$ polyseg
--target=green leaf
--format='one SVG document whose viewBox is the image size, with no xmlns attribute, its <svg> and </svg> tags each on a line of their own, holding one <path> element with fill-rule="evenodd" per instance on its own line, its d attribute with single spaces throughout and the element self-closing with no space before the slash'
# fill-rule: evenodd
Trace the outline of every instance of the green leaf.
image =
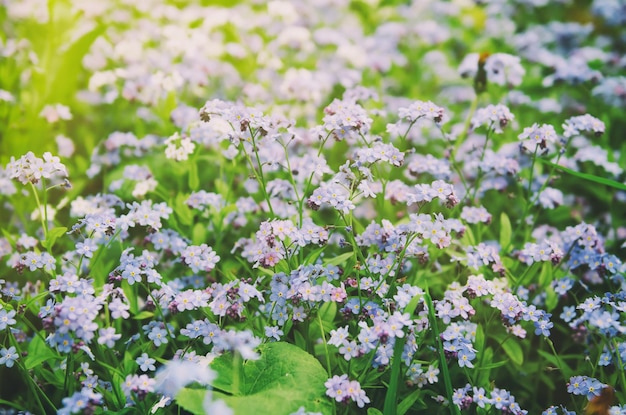
<svg viewBox="0 0 626 415">
<path fill-rule="evenodd" d="M 563 378 L 568 378 L 574 375 L 575 371 L 565 362 L 565 357 L 560 355 L 560 358 L 555 357 L 552 353 L 541 350 L 537 350 L 538 354 L 541 356 L 554 367 L 558 368 L 563 374 Z M 545 365 L 546 369 L 549 366 Z"/>
<path fill-rule="evenodd" d="M 79 72 L 80 67 L 74 63 L 82 61 L 83 57 L 87 54 L 92 44 L 107 28 L 104 24 L 99 24 L 91 31 L 86 33 L 72 44 L 57 61 L 61 63 L 60 65 L 49 69 L 47 82 L 53 85 L 63 85 L 63 88 L 53 88 L 49 89 L 50 96 L 45 97 L 53 102 L 57 100 L 64 102 L 72 98 L 70 94 L 78 89 L 78 85 L 80 77 Z"/>
<path fill-rule="evenodd" d="M 546 296 L 546 300 L 545 304 L 546 308 L 546 311 L 551 312 L 555 309 L 558 304 L 558 300 L 559 298 L 552 286 L 548 286 L 545 288 Z"/>
<path fill-rule="evenodd" d="M 394 351 L 388 388 L 385 397 L 383 410 L 386 415 L 397 415 L 397 411 L 398 407 L 397 402 L 397 397 L 401 373 L 402 356 L 404 345 L 406 341 L 406 336 L 400 338 L 396 338 L 396 342 L 394 346 Z"/>
<path fill-rule="evenodd" d="M 470 227 L 466 227 L 464 233 L 462 237 L 461 242 L 464 246 L 475 246 L 476 244 L 474 235 Z"/>
<path fill-rule="evenodd" d="M 43 241 L 42 240 L 42 244 L 46 249 L 51 250 L 54 245 L 57 239 L 66 233 L 68 228 L 66 227 L 54 227 L 56 228 L 49 229 L 47 235 L 46 239 Z"/>
<path fill-rule="evenodd" d="M 551 285 L 553 278 L 553 267 L 551 261 L 547 261 L 542 264 L 541 271 L 539 275 L 539 279 L 538 282 L 541 287 L 545 289 Z"/>
<path fill-rule="evenodd" d="M 490 376 L 492 367 L 493 355 L 494 353 L 492 347 L 488 347 L 482 351 L 478 348 L 480 355 L 480 364 L 478 368 L 479 369 L 477 381 L 477 386 L 484 386 L 488 385 L 491 378 Z M 507 363 L 508 361 L 507 359 L 502 362 Z"/>
<path fill-rule="evenodd" d="M 231 355 L 223 355 L 220 357 L 215 359 L 211 364 L 211 368 L 218 373 L 218 377 L 212 382 L 211 386 L 216 390 L 222 391 L 227 394 L 236 395 L 240 394 L 240 390 L 236 388 L 233 383 L 234 374 L 233 367 L 233 360 Z"/>
<path fill-rule="evenodd" d="M 334 302 L 328 302 L 323 304 L 322 305 L 318 312 L 321 319 L 326 322 L 332 323 L 337 313 L 337 304 Z"/>
<path fill-rule="evenodd" d="M 218 194 L 225 196 L 231 193 L 232 189 L 230 184 L 225 182 L 226 181 L 219 179 L 214 180 L 214 185 Z"/>
<path fill-rule="evenodd" d="M 474 346 L 478 352 L 479 353 L 483 353 L 485 345 L 485 340 L 486 342 L 484 331 L 481 325 L 476 326 L 476 332 L 475 337 Z"/>
<path fill-rule="evenodd" d="M 204 402 L 208 391 L 204 389 L 195 389 L 185 388 L 180 391 L 176 397 L 177 404 L 186 410 L 196 415 L 205 415 L 206 413 L 204 409 Z"/>
<path fill-rule="evenodd" d="M 402 415 L 406 414 L 413 405 L 420 397 L 423 393 L 421 389 L 416 389 L 398 404 L 397 414 Z"/>
<path fill-rule="evenodd" d="M 501 360 L 503 361 L 494 362 L 480 367 L 481 370 L 489 370 L 491 369 L 500 367 L 505 365 L 508 361 L 506 360 Z"/>
<path fill-rule="evenodd" d="M 22 411 L 26 411 L 26 409 L 25 408 L 18 405 L 17 403 L 8 401 L 1 399 L 0 400 L 0 404 L 9 406 Z"/>
<path fill-rule="evenodd" d="M 343 254 L 334 257 L 326 260 L 325 263 L 328 264 L 338 266 L 342 265 L 356 253 L 352 252 L 347 252 Z"/>
<path fill-rule="evenodd" d="M 303 264 L 312 264 L 316 262 L 320 255 L 326 248 L 326 246 L 325 245 L 315 249 L 307 255 L 303 262 Z"/>
<path fill-rule="evenodd" d="M 367 409 L 367 415 L 383 415 L 383 414 L 380 410 L 371 407 Z"/>
<path fill-rule="evenodd" d="M 154 313 L 149 311 L 142 311 L 133 317 L 133 319 L 138 320 L 142 320 L 154 317 Z"/>
<path fill-rule="evenodd" d="M 201 223 L 196 223 L 193 228 L 192 233 L 192 243 L 195 245 L 199 245 L 206 242 L 207 236 L 206 226 Z"/>
<path fill-rule="evenodd" d="M 304 350 L 307 346 L 307 342 L 304 336 L 298 330 L 294 330 L 294 342 L 296 346 Z"/>
<path fill-rule="evenodd" d="M 520 366 L 523 364 L 524 359 L 522 347 L 513 338 L 509 338 L 502 344 L 502 348 L 513 363 Z"/>
<path fill-rule="evenodd" d="M 188 226 L 192 224 L 193 220 L 193 214 L 191 210 L 186 203 L 187 196 L 181 193 L 178 193 L 175 200 L 174 205 L 174 211 L 181 224 Z"/>
<path fill-rule="evenodd" d="M 199 180 L 198 170 L 196 162 L 194 160 L 190 160 L 188 164 L 189 168 L 189 173 L 188 182 L 189 188 L 193 191 L 197 191 L 200 183 Z"/>
<path fill-rule="evenodd" d="M 303 407 L 310 412 L 320 412 L 326 415 L 333 414 L 333 404 L 325 395 L 326 389 L 324 385 L 328 375 L 317 359 L 295 346 L 284 342 L 276 342 L 260 346 L 258 350 L 261 355 L 259 360 L 245 362 L 240 373 L 239 388 L 235 387 L 233 364 L 235 364 L 232 355 L 223 355 L 214 360 L 211 367 L 219 373 L 213 387 L 222 391 L 213 390 L 213 400 L 222 399 L 236 414 L 273 415 L 286 415 L 294 412 Z M 184 388 L 175 399 L 182 408 L 196 415 L 204 415 L 203 402 L 206 390 Z"/>
<path fill-rule="evenodd" d="M 48 361 L 57 360 L 61 360 L 61 357 L 50 348 L 46 344 L 42 338 L 36 335 L 35 335 L 28 345 L 28 354 L 24 361 L 25 367 L 30 370 L 39 366 L 43 363 Z"/>
<path fill-rule="evenodd" d="M 510 220 L 508 216 L 505 212 L 502 212 L 500 216 L 500 233 L 499 238 L 500 246 L 504 249 L 508 248 L 511 242 L 512 231 L 511 224 Z"/>
<path fill-rule="evenodd" d="M 138 413 L 138 411 L 136 407 L 128 407 L 120 410 L 116 410 L 112 411 L 109 410 L 102 412 L 102 415 L 128 415 L 136 413 Z"/>
<path fill-rule="evenodd" d="M 597 183 L 601 184 L 621 190 L 626 190 L 626 184 L 625 184 L 612 180 L 590 174 L 578 172 L 576 171 L 541 158 L 535 158 L 542 163 L 549 165 L 557 169 L 574 176 L 580 178 Z"/>
</svg>

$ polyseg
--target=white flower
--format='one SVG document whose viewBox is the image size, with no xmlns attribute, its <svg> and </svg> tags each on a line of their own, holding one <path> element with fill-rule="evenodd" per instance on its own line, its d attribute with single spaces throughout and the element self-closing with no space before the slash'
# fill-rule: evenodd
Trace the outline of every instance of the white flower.
<svg viewBox="0 0 626 415">
<path fill-rule="evenodd" d="M 155 414 L 158 410 L 163 408 L 168 405 L 173 400 L 169 397 L 164 396 L 151 408 L 150 412 L 151 414 Z"/>
<path fill-rule="evenodd" d="M 199 363 L 192 362 L 185 360 L 173 360 L 166 363 L 157 373 L 155 377 L 155 390 L 163 395 L 171 397 L 175 397 L 182 388 L 191 383 L 196 382 L 207 386 L 216 376 L 215 372 L 207 365 Z"/>
<path fill-rule="evenodd" d="M 165 143 L 167 146 L 165 150 L 165 154 L 167 158 L 171 159 L 175 159 L 177 161 L 182 161 L 187 160 L 189 155 L 195 150 L 195 145 L 189 137 L 181 137 L 178 132 L 177 132 L 166 140 Z"/>
</svg>

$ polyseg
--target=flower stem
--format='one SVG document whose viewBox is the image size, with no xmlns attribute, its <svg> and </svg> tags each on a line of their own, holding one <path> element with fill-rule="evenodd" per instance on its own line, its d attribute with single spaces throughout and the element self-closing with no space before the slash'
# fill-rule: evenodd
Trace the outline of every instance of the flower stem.
<svg viewBox="0 0 626 415">
<path fill-rule="evenodd" d="M 424 295 L 428 309 L 429 322 L 432 328 L 436 343 L 440 362 L 441 370 L 443 377 L 451 415 L 460 415 L 460 410 L 453 402 L 453 390 L 450 376 L 440 335 L 437 323 L 432 300 L 427 286 Z"/>
</svg>

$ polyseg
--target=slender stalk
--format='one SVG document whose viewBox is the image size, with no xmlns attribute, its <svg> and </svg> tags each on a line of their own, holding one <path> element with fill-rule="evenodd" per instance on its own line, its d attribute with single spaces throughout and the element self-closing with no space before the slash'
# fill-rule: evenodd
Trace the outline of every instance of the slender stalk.
<svg viewBox="0 0 626 415">
<path fill-rule="evenodd" d="M 478 167 L 479 171 L 474 184 L 474 191 L 470 200 L 470 204 L 475 200 L 480 186 L 480 182 L 481 182 L 484 176 L 484 172 L 479 163 Z M 484 159 L 486 152 L 490 136 L 491 130 L 493 129 L 489 128 L 486 135 L 484 144 L 482 150 L 480 159 L 480 163 L 482 163 Z"/>
<path fill-rule="evenodd" d="M 429 321 L 432 328 L 436 343 L 441 367 L 441 372 L 443 377 L 451 415 L 460 415 L 460 410 L 453 402 L 453 390 L 444 350 L 437 323 L 432 300 L 427 286 L 424 295 L 428 309 Z"/>
<path fill-rule="evenodd" d="M 46 216 L 47 218 L 47 213 L 42 212 L 42 205 L 36 188 L 32 182 L 29 182 L 35 198 L 43 231 L 44 233 L 44 241 L 47 237 L 48 231 Z M 44 206 L 44 210 L 48 210 Z"/>
<path fill-rule="evenodd" d="M 326 363 L 328 375 L 330 378 L 332 375 L 332 371 L 329 353 L 328 346 L 323 325 L 323 322 L 319 313 L 317 313 L 317 316 L 320 327 L 325 353 Z"/>
<path fill-rule="evenodd" d="M 479 97 L 477 93 L 472 101 L 465 121 L 463 131 L 459 135 L 455 141 L 455 145 L 451 153 L 450 158 L 455 159 L 456 154 L 461 145 L 465 140 L 468 136 L 471 123 L 471 121 L 476 111 L 478 104 L 478 99 Z"/>
<path fill-rule="evenodd" d="M 255 133 L 250 126 L 248 127 L 251 138 L 251 143 L 253 152 L 255 156 L 256 163 L 258 167 L 258 173 L 257 173 L 251 158 L 245 150 L 244 146 L 244 153 L 251 167 L 255 172 L 255 176 L 261 187 L 262 192 L 264 197 L 267 202 L 270 213 L 275 218 L 275 214 L 272 207 L 270 198 L 267 192 L 265 179 L 262 168 L 263 164 L 260 159 L 259 153 L 256 147 L 255 137 Z"/>
<path fill-rule="evenodd" d="M 626 370 L 624 362 L 621 357 L 620 352 L 619 354 L 618 341 L 614 338 L 613 337 L 612 341 L 616 354 L 619 371 L 619 377 L 621 381 L 622 385 L 622 390 L 626 390 L 626 374 L 625 370 Z"/>
</svg>

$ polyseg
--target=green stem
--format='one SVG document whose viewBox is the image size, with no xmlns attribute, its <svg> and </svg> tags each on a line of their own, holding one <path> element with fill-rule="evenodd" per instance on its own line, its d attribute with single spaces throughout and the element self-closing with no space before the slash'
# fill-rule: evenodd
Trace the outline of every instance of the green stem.
<svg viewBox="0 0 626 415">
<path fill-rule="evenodd" d="M 617 359 L 616 359 L 618 364 L 619 372 L 622 385 L 621 391 L 622 389 L 622 391 L 626 389 L 626 375 L 624 362 L 621 358 L 621 356 L 619 352 L 618 343 L 617 341 L 614 337 L 613 340 L 612 340 L 615 352 Z"/>
<path fill-rule="evenodd" d="M 41 223 L 44 234 L 44 240 L 47 238 L 48 230 L 46 218 L 47 217 L 47 213 L 42 212 L 42 205 L 36 188 L 32 182 L 29 182 L 29 183 L 34 194 Z M 44 206 L 44 210 L 48 210 L 46 209 L 45 208 L 45 204 Z"/>
<path fill-rule="evenodd" d="M 428 309 L 429 322 L 433 330 L 433 334 L 435 337 L 441 368 L 441 372 L 443 377 L 451 415 L 460 415 L 460 410 L 453 402 L 453 390 L 444 350 L 437 323 L 433 303 L 427 286 L 424 295 Z"/>
<path fill-rule="evenodd" d="M 473 203 L 476 198 L 481 182 L 484 176 L 484 172 L 480 166 L 484 159 L 489 140 L 492 129 L 490 127 L 487 132 L 481 154 L 480 161 L 478 168 L 479 170 L 474 185 L 474 191 L 470 200 L 470 203 Z"/>
<path fill-rule="evenodd" d="M 463 130 L 461 134 L 457 137 L 455 141 L 455 145 L 451 153 L 450 158 L 454 160 L 457 152 L 460 147 L 467 137 L 469 133 L 470 124 L 478 105 L 478 94 L 476 94 L 472 102 L 467 116 L 465 121 Z"/>
<path fill-rule="evenodd" d="M 325 335 L 324 327 L 323 326 L 323 322 L 319 313 L 318 311 L 317 316 L 320 327 L 323 342 L 324 346 L 326 362 L 328 375 L 330 377 L 332 376 L 332 372 L 330 358 L 327 341 Z"/>
<path fill-rule="evenodd" d="M 249 132 L 251 137 L 251 141 L 252 147 L 255 157 L 258 168 L 258 173 L 257 173 L 251 158 L 245 151 L 245 146 L 244 148 L 244 152 L 252 168 L 255 172 L 255 176 L 259 182 L 264 197 L 267 202 L 270 213 L 275 218 L 275 214 L 272 207 L 270 198 L 267 192 L 265 178 L 263 172 L 262 165 L 260 158 L 259 153 L 256 147 L 255 134 L 253 130 L 249 126 Z"/>
</svg>

